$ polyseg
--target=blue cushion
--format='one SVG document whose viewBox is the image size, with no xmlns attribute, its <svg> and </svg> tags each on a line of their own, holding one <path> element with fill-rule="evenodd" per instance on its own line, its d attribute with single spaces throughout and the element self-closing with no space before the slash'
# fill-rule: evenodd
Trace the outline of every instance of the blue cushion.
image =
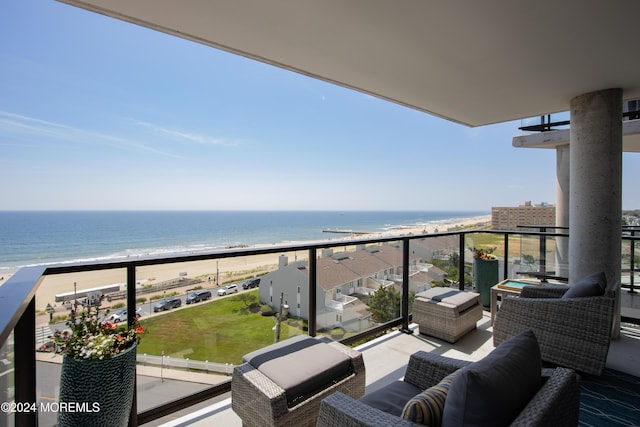
<svg viewBox="0 0 640 427">
<path fill-rule="evenodd" d="M 394 382 L 364 396 L 359 401 L 387 413 L 400 417 L 406 402 L 422 391 L 421 389 L 405 381 L 400 380 Z"/>
<path fill-rule="evenodd" d="M 497 426 L 508 425 L 515 419 L 541 387 L 542 382 L 541 373 L 542 366 L 539 345 L 533 332 L 527 331 L 504 342 L 483 359 L 459 370 L 452 383 L 445 404 L 443 415 L 443 426 Z"/>
<path fill-rule="evenodd" d="M 583 278 L 576 283 L 570 286 L 569 290 L 564 294 L 562 298 L 575 298 L 579 297 L 602 296 L 606 288 L 607 282 L 604 272 L 597 273 L 594 273 Z"/>
</svg>

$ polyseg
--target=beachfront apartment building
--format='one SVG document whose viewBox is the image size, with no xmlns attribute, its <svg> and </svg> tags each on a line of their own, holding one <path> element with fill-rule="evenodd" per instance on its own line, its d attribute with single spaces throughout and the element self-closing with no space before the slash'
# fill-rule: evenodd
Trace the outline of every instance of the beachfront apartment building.
<svg viewBox="0 0 640 427">
<path fill-rule="evenodd" d="M 400 292 L 402 280 L 402 247 L 398 244 L 387 243 L 368 247 L 360 245 L 353 251 L 345 251 L 334 253 L 333 249 L 323 249 L 317 263 L 317 315 L 316 319 L 318 329 L 341 326 L 350 331 L 360 331 L 370 326 L 372 319 L 367 306 L 356 295 L 370 295 L 381 287 L 392 286 Z M 289 264 L 288 256 L 280 255 L 278 269 L 262 277 L 259 289 L 260 302 L 270 305 L 277 312 L 280 308 L 280 302 L 288 306 L 290 316 L 309 319 L 308 289 L 309 269 L 307 261 L 301 261 Z M 444 281 L 445 272 L 433 265 L 424 263 L 425 259 L 413 253 L 409 260 L 409 291 L 418 292 L 430 288 L 432 283 Z M 426 252 L 424 245 L 416 244 L 417 252 Z"/>
<path fill-rule="evenodd" d="M 555 206 L 546 203 L 542 203 L 538 205 L 532 205 L 531 201 L 526 201 L 524 204 L 517 207 L 492 207 L 492 228 L 495 230 L 515 230 L 520 226 L 537 226 L 535 227 L 545 226 L 552 227 L 556 225 L 556 210 Z"/>
</svg>

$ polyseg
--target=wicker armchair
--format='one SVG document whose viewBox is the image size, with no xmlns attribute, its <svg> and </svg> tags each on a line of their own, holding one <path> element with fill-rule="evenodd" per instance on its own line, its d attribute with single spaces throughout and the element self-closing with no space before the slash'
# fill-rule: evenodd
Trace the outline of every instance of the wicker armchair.
<svg viewBox="0 0 640 427">
<path fill-rule="evenodd" d="M 577 426 L 579 411 L 579 387 L 576 373 L 572 369 L 558 368 L 554 369 L 542 369 L 543 385 L 511 425 L 516 426 Z M 416 424 L 372 407 L 360 401 L 349 397 L 341 393 L 335 393 L 322 401 L 317 427 L 407 426 L 416 426 Z M 411 355 L 404 380 L 422 389 L 428 388 L 436 384 L 447 375 L 472 363 L 421 351 Z"/>
<path fill-rule="evenodd" d="M 603 296 L 572 298 L 560 298 L 569 288 L 565 286 L 532 286 L 524 288 L 519 298 L 507 297 L 497 313 L 493 328 L 493 339 L 496 346 L 513 336 L 527 330 L 532 330 L 538 339 L 543 360 L 550 363 L 590 374 L 601 375 L 606 361 L 612 335 L 613 322 L 617 295 L 618 282 L 608 283 Z"/>
</svg>

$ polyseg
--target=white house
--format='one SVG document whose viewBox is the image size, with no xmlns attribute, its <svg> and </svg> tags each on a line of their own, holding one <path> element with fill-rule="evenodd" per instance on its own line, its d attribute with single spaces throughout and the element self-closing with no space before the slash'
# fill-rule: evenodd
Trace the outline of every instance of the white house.
<svg viewBox="0 0 640 427">
<path fill-rule="evenodd" d="M 366 305 L 355 296 L 360 295 L 368 295 L 381 287 L 402 283 L 402 249 L 400 245 L 384 244 L 369 247 L 359 246 L 355 250 L 335 253 L 330 249 L 324 250 L 317 261 L 317 323 L 318 329 L 339 325 L 348 330 L 358 331 L 370 326 L 371 316 Z M 261 280 L 259 293 L 260 301 L 278 310 L 281 296 L 284 304 L 288 305 L 290 315 L 307 319 L 309 314 L 308 295 L 309 269 L 306 261 L 289 264 L 287 256 L 281 255 L 278 269 L 265 275 Z M 430 276 L 427 271 L 418 270 L 420 258 L 410 255 L 410 289 L 417 291 L 424 287 L 433 280 L 433 272 Z"/>
</svg>

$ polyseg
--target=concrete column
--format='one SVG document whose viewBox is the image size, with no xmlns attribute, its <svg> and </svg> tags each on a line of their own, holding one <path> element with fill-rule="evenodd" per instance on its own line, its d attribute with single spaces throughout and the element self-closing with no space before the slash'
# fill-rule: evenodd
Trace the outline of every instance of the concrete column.
<svg viewBox="0 0 640 427">
<path fill-rule="evenodd" d="M 609 89 L 581 95 L 572 99 L 570 105 L 571 120 L 570 143 L 570 228 L 569 251 L 571 258 L 569 269 L 570 284 L 593 272 L 604 271 L 608 281 L 619 281 L 621 273 L 622 151 L 622 89 Z M 614 324 L 614 338 L 619 335 L 619 314 Z"/>
<path fill-rule="evenodd" d="M 556 146 L 556 226 L 563 227 L 569 227 L 570 189 L 570 144 Z M 556 276 L 565 277 L 569 277 L 569 245 L 568 238 L 559 237 L 555 239 L 556 245 L 556 261 L 555 266 Z M 566 230 L 559 230 L 558 231 L 563 232 Z"/>
</svg>

